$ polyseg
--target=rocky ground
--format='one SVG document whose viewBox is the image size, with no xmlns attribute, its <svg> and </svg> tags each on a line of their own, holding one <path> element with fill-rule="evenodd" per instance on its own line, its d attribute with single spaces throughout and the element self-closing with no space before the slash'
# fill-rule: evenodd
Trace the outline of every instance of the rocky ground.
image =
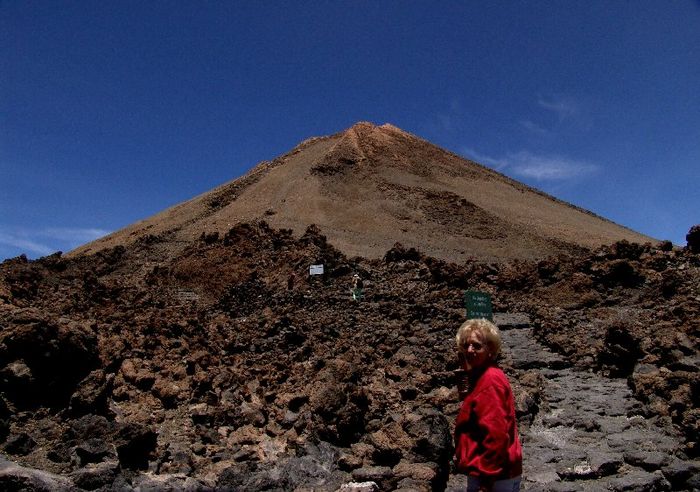
<svg viewBox="0 0 700 492">
<path fill-rule="evenodd" d="M 69 259 L 57 255 L 30 262 L 20 257 L 0 264 L 0 434 L 5 461 L 0 464 L 0 481 L 5 489 L 162 490 L 335 490 L 373 481 L 380 490 L 442 490 L 459 488 L 461 477 L 450 474 L 451 425 L 458 408 L 453 371 L 456 367 L 453 336 L 464 317 L 462 291 L 467 288 L 491 292 L 496 312 L 523 314 L 501 318 L 507 347 L 502 363 L 514 386 L 526 457 L 523 490 L 696 490 L 698 486 L 698 324 L 700 260 L 696 252 L 663 244 L 657 247 L 622 242 L 595 252 L 540 261 L 492 265 L 468 261 L 457 266 L 396 245 L 381 261 L 344 257 L 312 226 L 301 239 L 262 224 L 239 224 L 224 235 L 206 234 L 174 259 L 165 252 L 166 237 L 147 236 L 133 245 Z M 354 271 L 365 279 L 365 298 L 352 303 L 348 289 Z M 309 264 L 324 263 L 325 276 L 308 277 Z"/>
</svg>

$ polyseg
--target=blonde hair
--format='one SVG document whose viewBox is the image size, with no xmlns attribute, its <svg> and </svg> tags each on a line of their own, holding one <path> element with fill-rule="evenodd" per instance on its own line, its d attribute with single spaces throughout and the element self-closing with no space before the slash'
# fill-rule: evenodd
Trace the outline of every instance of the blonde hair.
<svg viewBox="0 0 700 492">
<path fill-rule="evenodd" d="M 494 359 L 499 355 L 501 349 L 502 343 L 500 332 L 497 326 L 488 320 L 482 318 L 480 319 L 470 319 L 463 323 L 457 331 L 456 340 L 457 347 L 460 352 L 466 353 L 467 340 L 472 333 L 476 331 L 482 336 Z"/>
</svg>

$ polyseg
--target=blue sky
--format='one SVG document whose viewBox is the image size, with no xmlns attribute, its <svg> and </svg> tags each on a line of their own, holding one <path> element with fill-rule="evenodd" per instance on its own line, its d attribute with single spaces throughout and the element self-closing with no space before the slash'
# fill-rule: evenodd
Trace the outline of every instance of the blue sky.
<svg viewBox="0 0 700 492">
<path fill-rule="evenodd" d="M 700 218 L 700 1 L 593 0 L 583 1 L 328 1 L 192 2 L 4 1 L 0 1 L 0 259 L 25 253 L 31 258 L 71 249 L 102 234 L 116 230 L 237 177 L 262 160 L 274 158 L 308 137 L 338 132 L 358 121 L 388 122 L 553 195 L 650 236 L 685 246 L 685 234 Z"/>
</svg>

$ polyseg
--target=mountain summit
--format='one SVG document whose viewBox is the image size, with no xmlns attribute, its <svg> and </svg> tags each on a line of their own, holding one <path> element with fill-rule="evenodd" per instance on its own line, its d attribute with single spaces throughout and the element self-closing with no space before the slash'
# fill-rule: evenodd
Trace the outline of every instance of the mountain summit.
<svg viewBox="0 0 700 492">
<path fill-rule="evenodd" d="M 552 254 L 599 246 L 621 240 L 644 242 L 652 239 L 518 182 L 490 169 L 445 150 L 390 124 L 378 125 L 361 122 L 340 133 L 306 140 L 287 153 L 271 161 L 263 161 L 244 176 L 75 250 L 70 255 L 93 252 L 153 235 L 170 244 L 174 251 L 197 238 L 203 233 L 224 233 L 238 222 L 264 219 L 275 228 L 288 228 L 300 235 L 310 224 L 316 224 L 334 245 L 349 256 L 381 257 L 396 241 L 442 259 L 459 262 L 471 257 L 488 261 L 542 258 Z"/>
</svg>

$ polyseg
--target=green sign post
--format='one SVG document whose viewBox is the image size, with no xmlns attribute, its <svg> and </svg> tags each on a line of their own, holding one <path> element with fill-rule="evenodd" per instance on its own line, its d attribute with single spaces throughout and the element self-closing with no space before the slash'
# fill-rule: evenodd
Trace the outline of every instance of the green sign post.
<svg viewBox="0 0 700 492">
<path fill-rule="evenodd" d="M 477 291 L 465 291 L 464 296 L 464 300 L 466 311 L 467 319 L 471 319 L 484 318 L 493 322 L 493 317 L 491 297 L 488 293 Z"/>
</svg>

